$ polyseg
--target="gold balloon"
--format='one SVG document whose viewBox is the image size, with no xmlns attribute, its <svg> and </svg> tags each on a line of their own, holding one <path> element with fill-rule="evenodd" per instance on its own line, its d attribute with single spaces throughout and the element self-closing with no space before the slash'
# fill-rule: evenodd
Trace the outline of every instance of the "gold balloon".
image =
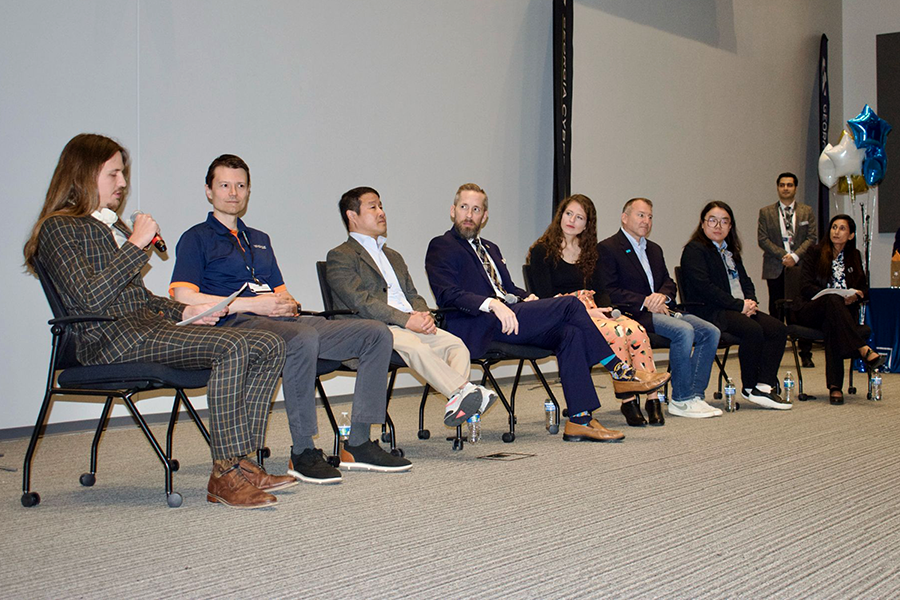
<svg viewBox="0 0 900 600">
<path fill-rule="evenodd" d="M 837 187 L 840 194 L 849 194 L 850 192 L 848 183 L 848 179 L 852 179 L 853 190 L 854 194 L 867 192 L 868 188 L 865 179 L 863 175 L 853 175 L 839 178 Z"/>
</svg>

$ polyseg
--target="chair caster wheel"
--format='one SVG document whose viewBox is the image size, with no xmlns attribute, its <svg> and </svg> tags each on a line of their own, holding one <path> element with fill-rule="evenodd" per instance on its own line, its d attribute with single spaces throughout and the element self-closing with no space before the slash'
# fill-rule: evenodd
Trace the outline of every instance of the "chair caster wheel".
<svg viewBox="0 0 900 600">
<path fill-rule="evenodd" d="M 339 456 L 328 456 L 326 460 L 327 463 L 333 467 L 338 468 L 341 463 Z"/>
<path fill-rule="evenodd" d="M 502 434 L 501 438 L 504 443 L 512 443 L 515 439 L 515 434 L 512 432 L 506 432 Z"/>
<path fill-rule="evenodd" d="M 259 450 L 259 452 L 260 456 L 264 459 L 268 459 L 271 455 L 271 451 L 268 447 L 264 447 Z"/>
<path fill-rule="evenodd" d="M 89 487 L 93 486 L 96 480 L 94 474 L 90 473 L 85 473 L 81 475 L 79 480 L 82 486 Z"/>
<path fill-rule="evenodd" d="M 418 439 L 422 440 L 426 440 L 430 438 L 430 430 L 424 429 L 423 430 L 419 430 L 417 435 Z"/>
<path fill-rule="evenodd" d="M 548 429 L 548 433 L 552 435 L 555 435 L 559 433 L 559 425 L 551 425 Z"/>
<path fill-rule="evenodd" d="M 395 448 L 390 451 L 390 455 L 397 457 L 403 457 L 406 455 L 405 454 L 402 448 Z"/>
<path fill-rule="evenodd" d="M 848 393 L 851 394 L 856 394 L 857 392 L 857 388 L 855 387 L 849 387 L 848 389 Z"/>
<path fill-rule="evenodd" d="M 869 400 L 872 400 L 872 395 L 871 393 L 867 393 L 866 397 L 868 401 Z"/>
<path fill-rule="evenodd" d="M 453 451 L 459 451 L 463 450 L 464 446 L 464 442 L 462 439 L 454 438 L 453 441 L 452 447 Z"/>
<path fill-rule="evenodd" d="M 721 392 L 715 392 L 713 395 L 714 399 L 717 400 L 721 400 L 722 398 L 723 397 Z"/>
<path fill-rule="evenodd" d="M 383 432 L 381 435 L 381 439 L 382 443 L 390 443 L 391 439 L 391 435 L 387 432 Z"/>
<path fill-rule="evenodd" d="M 806 401 L 809 399 L 808 395 L 804 393 L 802 393 L 798 395 L 798 400 L 801 401 L 805 402 Z"/>
<path fill-rule="evenodd" d="M 568 417 L 568 412 L 567 408 L 563 408 L 565 409 L 562 409 L 562 416 L 564 417 Z"/>
<path fill-rule="evenodd" d="M 740 409 L 740 404 L 739 402 L 735 402 L 735 411 L 741 410 Z"/>
<path fill-rule="evenodd" d="M 177 508 L 181 506 L 183 502 L 183 498 L 181 494 L 176 492 L 173 492 L 167 495 L 167 505 L 171 508 Z"/>
<path fill-rule="evenodd" d="M 169 462 L 170 468 L 173 473 L 178 471 L 180 468 L 180 464 L 178 460 L 176 459 L 171 459 Z"/>
<path fill-rule="evenodd" d="M 38 493 L 34 492 L 27 492 L 22 494 L 21 501 L 23 507 L 32 507 L 37 506 L 40 502 L 40 497 Z"/>
</svg>

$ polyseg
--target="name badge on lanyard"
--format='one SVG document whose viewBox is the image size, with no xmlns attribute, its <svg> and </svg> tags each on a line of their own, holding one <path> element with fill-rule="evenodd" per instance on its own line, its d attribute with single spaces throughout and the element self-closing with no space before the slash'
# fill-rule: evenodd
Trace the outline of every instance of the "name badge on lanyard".
<svg viewBox="0 0 900 600">
<path fill-rule="evenodd" d="M 268 284 L 263 283 L 259 284 L 252 282 L 248 282 L 248 288 L 253 292 L 257 294 L 272 293 L 273 291 Z"/>
</svg>

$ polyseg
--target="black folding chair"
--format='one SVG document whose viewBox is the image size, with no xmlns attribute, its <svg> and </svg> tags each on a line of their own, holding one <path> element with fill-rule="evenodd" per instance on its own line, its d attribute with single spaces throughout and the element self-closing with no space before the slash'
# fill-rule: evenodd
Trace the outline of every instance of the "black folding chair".
<svg viewBox="0 0 900 600">
<path fill-rule="evenodd" d="M 22 505 L 26 508 L 40 504 L 40 494 L 31 490 L 31 466 L 36 447 L 43 433 L 54 395 L 102 396 L 106 398 L 91 446 L 90 471 L 81 475 L 80 482 L 83 486 L 93 486 L 96 480 L 98 449 L 101 437 L 108 423 L 114 400 L 118 398 L 123 402 L 150 444 L 163 466 L 167 505 L 174 508 L 182 505 L 183 497 L 173 490 L 173 473 L 179 470 L 179 462 L 172 458 L 172 437 L 182 403 L 208 444 L 210 434 L 183 390 L 206 387 L 210 374 L 209 370 L 179 370 L 155 363 L 135 363 L 83 366 L 76 359 L 73 325 L 87 322 L 110 321 L 115 317 L 96 315 L 69 315 L 57 291 L 38 258 L 35 258 L 34 267 L 54 316 L 49 322 L 52 335 L 52 346 L 45 394 L 24 460 Z M 175 393 L 174 403 L 167 430 L 165 452 L 161 447 L 132 399 L 139 391 L 173 389 Z"/>
<path fill-rule="evenodd" d="M 800 293 L 799 274 L 793 269 L 789 269 L 785 274 L 785 299 L 776 302 L 781 308 L 781 319 L 787 324 L 787 335 L 792 347 L 798 381 L 798 400 L 802 401 L 813 400 L 817 397 L 805 393 L 800 359 L 798 349 L 800 341 L 808 341 L 814 343 L 824 343 L 824 332 L 820 329 L 812 328 L 793 323 L 793 299 L 798 297 Z M 849 369 L 848 394 L 856 394 L 857 390 L 853 382 L 854 370 L 853 365 L 855 361 L 851 359 Z M 868 339 L 871 335 L 871 328 L 861 323 L 857 328 L 858 334 L 864 339 Z M 867 395 L 871 399 L 870 383 Z"/>
<path fill-rule="evenodd" d="M 725 350 L 721 361 L 717 353 L 714 358 L 718 371 L 718 386 L 717 390 L 713 395 L 717 400 L 722 398 L 723 382 L 729 378 L 726 370 L 726 366 L 729 356 L 731 347 L 739 345 L 740 339 L 732 334 L 725 332 L 721 332 L 718 349 Z M 674 269 L 678 292 L 680 296 L 682 308 L 689 309 L 692 304 L 696 305 L 698 303 L 690 298 L 685 297 L 684 292 L 685 288 L 682 281 L 681 267 L 677 265 Z"/>
<path fill-rule="evenodd" d="M 483 387 L 488 381 L 495 391 L 508 415 L 508 430 L 501 435 L 502 442 L 511 443 L 516 439 L 515 428 L 517 421 L 515 410 L 516 396 L 525 360 L 529 361 L 533 371 L 540 381 L 553 405 L 556 416 L 555 423 L 548 431 L 554 435 L 558 433 L 561 413 L 558 401 L 538 365 L 537 361 L 553 356 L 552 351 L 534 346 L 521 344 L 512 344 L 494 341 L 488 347 L 481 357 L 471 357 L 471 363 L 480 367 L 483 373 L 481 381 Z M 491 370 L 494 365 L 506 361 L 519 361 L 509 398 L 506 397 Z M 424 428 L 424 410 L 426 398 L 423 396 L 419 412 L 419 439 L 426 439 L 430 438 L 430 431 Z M 462 435 L 462 425 L 456 429 L 456 436 L 446 438 L 453 443 L 453 450 L 462 450 L 464 446 L 464 439 Z M 451 308 L 438 308 L 439 315 L 456 310 Z"/>
<path fill-rule="evenodd" d="M 388 407 L 392 394 L 398 369 L 409 367 L 397 352 L 393 350 L 389 366 L 390 376 L 386 392 L 387 398 L 385 422 L 382 426 L 381 442 L 390 444 L 391 454 L 397 456 L 404 456 L 404 451 L 396 445 L 396 438 L 395 427 L 388 411 Z M 347 311 L 335 310 L 331 289 L 327 281 L 327 263 L 323 261 L 316 261 L 316 268 L 320 290 L 326 315 L 353 314 L 353 311 Z M 337 424 L 331 415 L 331 423 L 335 433 L 335 453 L 339 455 L 339 440 Z M 317 376 L 316 381 L 320 396 L 327 402 L 323 387 Z M 351 372 L 356 372 L 342 364 L 336 371 Z M 427 397 L 431 386 L 426 385 L 422 397 Z"/>
</svg>

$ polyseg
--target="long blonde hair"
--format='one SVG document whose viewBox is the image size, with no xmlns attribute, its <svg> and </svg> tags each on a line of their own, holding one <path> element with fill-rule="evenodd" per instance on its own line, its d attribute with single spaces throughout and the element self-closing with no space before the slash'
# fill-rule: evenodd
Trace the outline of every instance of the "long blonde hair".
<svg viewBox="0 0 900 600">
<path fill-rule="evenodd" d="M 79 217 L 90 215 L 99 207 L 99 197 L 97 183 L 99 172 L 103 165 L 117 153 L 121 153 L 125 167 L 123 173 L 127 185 L 130 181 L 130 162 L 127 150 L 111 138 L 95 134 L 79 134 L 69 141 L 62 152 L 50 183 L 42 210 L 23 251 L 26 267 L 31 268 L 38 249 L 38 239 L 41 227 L 48 218 L 59 215 Z"/>
</svg>

